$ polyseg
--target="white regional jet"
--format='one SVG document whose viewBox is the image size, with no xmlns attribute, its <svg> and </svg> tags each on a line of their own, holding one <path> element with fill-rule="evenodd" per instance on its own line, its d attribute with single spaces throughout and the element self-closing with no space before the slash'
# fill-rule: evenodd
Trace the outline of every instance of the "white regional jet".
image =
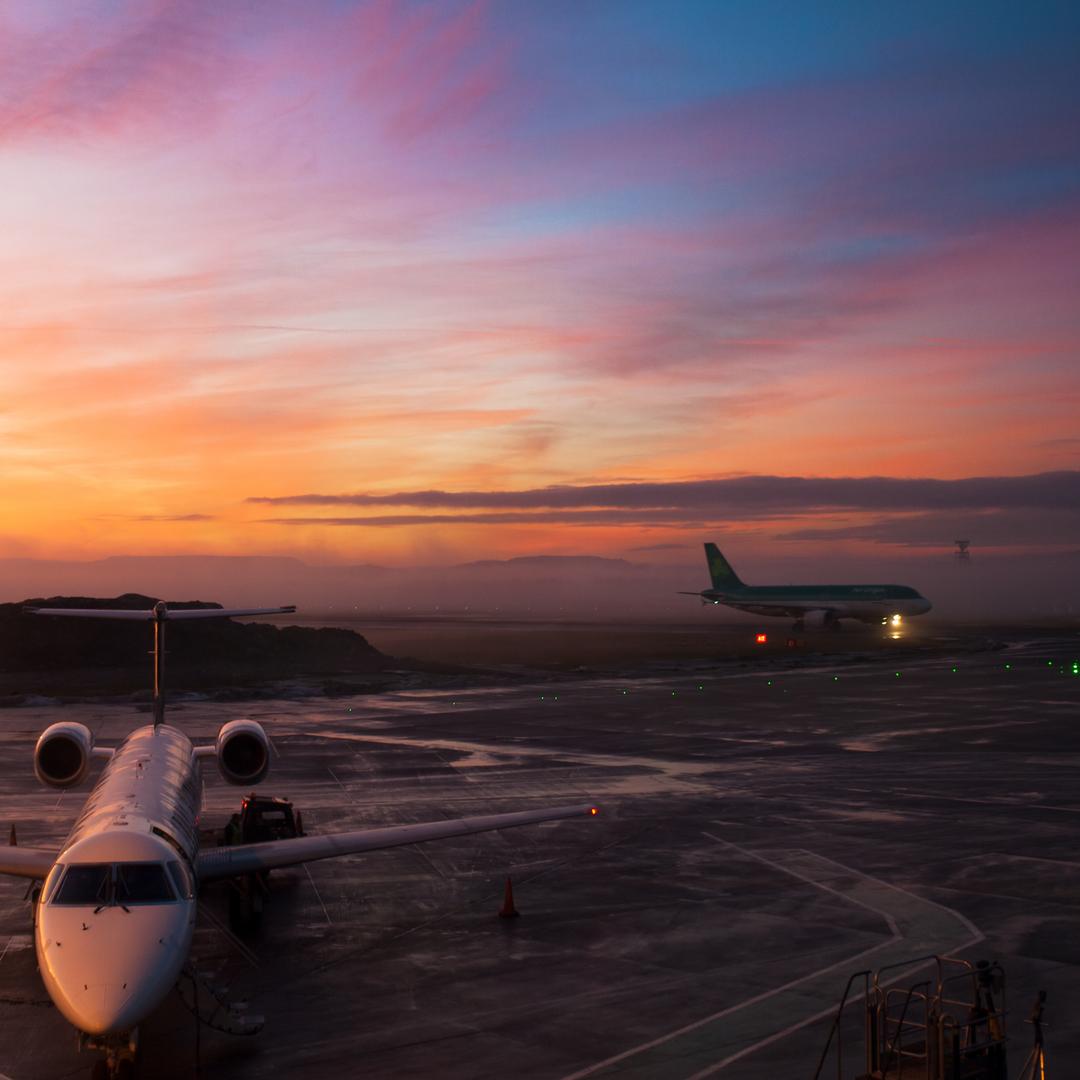
<svg viewBox="0 0 1080 1080">
<path fill-rule="evenodd" d="M 34 934 L 38 963 L 46 990 L 62 1014 L 78 1029 L 80 1048 L 97 1049 L 106 1055 L 94 1065 L 94 1077 L 134 1076 L 138 1025 L 159 1006 L 185 968 L 196 920 L 196 896 L 202 883 L 338 856 L 546 821 L 597 814 L 596 806 L 566 806 L 198 850 L 203 761 L 213 759 L 225 781 L 246 787 L 261 781 L 269 771 L 269 741 L 262 727 L 253 720 L 234 720 L 222 726 L 213 745 L 195 746 L 182 731 L 164 722 L 163 665 L 165 624 L 175 620 L 290 613 L 294 607 L 255 609 L 169 609 L 162 601 L 150 610 L 36 609 L 36 614 L 152 621 L 154 628 L 154 724 L 135 729 L 116 749 L 96 746 L 90 729 L 72 720 L 53 724 L 40 735 L 34 751 L 34 771 L 43 785 L 66 789 L 82 782 L 94 757 L 106 763 L 70 833 L 59 850 L 0 846 L 0 873 L 44 882 L 35 907 Z"/>
</svg>

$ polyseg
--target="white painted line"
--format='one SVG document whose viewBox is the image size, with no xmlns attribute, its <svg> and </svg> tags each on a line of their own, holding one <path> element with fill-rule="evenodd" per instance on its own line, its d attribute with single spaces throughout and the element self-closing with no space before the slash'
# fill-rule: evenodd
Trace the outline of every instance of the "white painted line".
<svg viewBox="0 0 1080 1080">
<path fill-rule="evenodd" d="M 894 942 L 895 938 L 890 939 L 797 979 L 722 1010 L 648 1042 L 639 1045 L 565 1077 L 561 1080 L 574 1080 L 591 1075 L 602 1069 L 672 1040 L 735 1012 L 764 1001 L 815 977 L 851 963 Z M 830 1013 L 836 1011 L 834 1006 L 825 1012 Z"/>
<path fill-rule="evenodd" d="M 856 874 L 883 887 L 908 896 L 920 903 L 927 904 L 936 907 L 952 916 L 962 923 L 973 936 L 973 940 L 962 947 L 968 947 L 985 939 L 985 935 L 969 920 L 955 909 L 918 895 L 902 887 L 875 877 L 864 872 L 855 870 L 828 857 L 814 853 L 806 852 L 821 860 L 831 863 L 847 873 Z"/>
<path fill-rule="evenodd" d="M 891 936 L 885 941 L 777 987 L 715 1013 L 566 1076 L 562 1080 L 580 1080 L 634 1056 L 669 1042 L 734 1013 L 758 1004 L 802 984 L 840 968 L 848 967 L 861 958 L 904 940 L 894 918 L 890 913 L 847 895 L 788 866 L 704 831 L 705 836 L 747 857 L 881 916 L 890 928 Z M 796 849 L 809 857 L 832 864 L 842 871 L 946 912 L 958 920 L 972 935 L 970 940 L 953 947 L 953 951 L 967 948 L 984 939 L 984 935 L 963 915 L 951 908 L 916 895 L 907 890 L 804 849 Z M 713 1075 L 737 1061 L 788 1036 L 798 1030 L 835 1013 L 838 1006 L 832 1005 L 752 1044 L 692 1075 L 688 1080 L 696 1080 Z M 888 986 L 907 977 L 924 965 L 914 964 L 879 985 Z M 857 1001 L 864 995 L 860 993 L 848 1001 Z"/>
<path fill-rule="evenodd" d="M 817 1021 L 836 1014 L 837 1006 L 833 1005 L 778 1032 L 747 1047 L 692 1075 L 686 1080 L 701 1080 L 718 1072 L 735 1062 L 772 1044 Z M 886 987 L 890 986 L 923 967 L 927 966 L 933 961 L 927 961 L 920 965 L 913 965 L 893 978 L 878 984 Z M 862 999 L 865 995 L 861 990 L 847 999 L 845 1007 Z"/>
<path fill-rule="evenodd" d="M 1053 859 L 1041 857 L 1021 855 L 1002 851 L 1003 852 L 990 852 L 989 855 L 995 855 L 1005 858 L 1026 861 L 1035 861 L 1058 867 L 1080 867 L 1080 862 L 1073 861 L 1062 859 Z"/>
<path fill-rule="evenodd" d="M 741 1050 L 725 1058 L 713 1065 L 692 1075 L 688 1080 L 704 1080 L 737 1061 L 782 1039 L 808 1025 L 836 1013 L 836 1006 L 831 1006 Z M 815 855 L 820 860 L 831 863 L 843 870 L 859 874 L 866 879 L 944 910 L 959 920 L 973 934 L 972 939 L 957 948 L 967 948 L 985 939 L 983 935 L 966 917 L 953 909 L 916 895 L 907 890 L 864 873 L 855 871 L 825 856 Z M 928 962 L 900 972 L 879 985 L 890 986 L 911 974 L 920 967 L 928 966 Z M 861 991 L 848 1001 L 858 1001 L 864 996 Z M 819 884 L 818 887 L 831 892 L 835 891 Z M 755 857 L 760 857 L 751 852 L 745 852 Z M 787 868 L 788 873 L 795 873 Z"/>
<path fill-rule="evenodd" d="M 247 946 L 206 906 L 200 903 L 198 907 L 199 913 L 205 916 L 207 920 L 225 936 L 251 965 L 257 969 L 260 967 L 258 960 L 254 952 Z"/>
<path fill-rule="evenodd" d="M 1069 807 L 1031 802 L 1018 802 L 1006 799 L 982 799 L 966 797 L 938 795 L 902 788 L 891 792 L 904 798 L 912 796 L 931 800 L 993 806 L 1001 809 L 1016 810 L 1042 810 L 1080 814 L 1080 807 Z"/>
<path fill-rule="evenodd" d="M 891 932 L 892 940 L 900 940 L 902 936 L 892 915 L 887 912 L 847 895 L 789 867 L 774 861 L 760 854 L 723 839 L 703 830 L 703 835 L 738 852 L 746 857 L 751 858 L 826 892 L 881 916 L 886 922 Z M 869 876 L 843 866 L 844 871 L 863 877 Z M 822 856 L 814 855 L 821 860 Z"/>
<path fill-rule="evenodd" d="M 328 924 L 333 925 L 325 904 L 314 881 L 307 863 L 302 864 L 317 898 L 324 912 Z"/>
<path fill-rule="evenodd" d="M 349 791 L 338 777 L 336 773 L 328 765 L 327 771 L 346 795 L 351 798 Z"/>
<path fill-rule="evenodd" d="M 878 944 L 763 993 L 717 1012 L 655 1039 L 632 1048 L 563 1078 L 563 1080 L 578 1080 L 642 1052 L 672 1040 L 733 1013 L 766 1000 L 816 977 L 841 967 L 845 967 L 860 958 L 901 940 L 901 936 L 891 916 L 819 883 L 797 872 L 773 862 L 765 857 L 705 832 L 706 836 L 737 851 L 816 887 L 872 911 L 886 919 L 892 936 Z"/>
</svg>

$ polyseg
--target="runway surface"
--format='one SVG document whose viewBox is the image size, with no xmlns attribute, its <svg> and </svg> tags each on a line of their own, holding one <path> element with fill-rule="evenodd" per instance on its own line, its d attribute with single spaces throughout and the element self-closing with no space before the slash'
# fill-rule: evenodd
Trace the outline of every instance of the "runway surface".
<svg viewBox="0 0 1080 1080">
<path fill-rule="evenodd" d="M 290 797 L 311 833 L 595 800 L 603 815 L 319 863 L 274 875 L 264 925 L 243 941 L 226 930 L 224 885 L 206 889 L 194 953 L 201 969 L 268 1020 L 263 1034 L 245 1040 L 203 1030 L 200 1056 L 205 1077 L 732 1077 L 811 1077 L 848 973 L 937 951 L 1002 961 L 1008 975 L 1014 1076 L 1031 1043 L 1024 1019 L 1039 988 L 1048 990 L 1050 1077 L 1080 1067 L 1080 787 L 1080 678 L 1070 672 L 1080 650 L 1077 636 L 1016 634 L 1002 649 L 971 652 L 962 641 L 928 654 L 849 658 L 833 652 L 798 668 L 674 663 L 646 678 L 609 677 L 305 701 L 184 705 L 170 719 L 195 738 L 209 740 L 225 720 L 252 715 L 267 727 L 276 754 L 263 792 Z M 35 969 L 24 884 L 0 880 L 0 1072 L 16 1080 L 83 1075 L 91 1061 L 47 999 Z M 15 820 L 23 844 L 60 842 L 86 793 L 46 791 L 33 780 L 30 755 L 40 730 L 60 717 L 84 721 L 106 745 L 147 719 L 128 706 L 67 706 L 0 711 L 0 826 Z M 142 1031 L 146 1076 L 191 1076 L 195 1065 L 194 1021 L 177 999 L 161 1009 Z M 203 826 L 223 823 L 243 793 L 208 773 Z M 513 876 L 519 919 L 496 918 L 506 875 Z"/>
</svg>

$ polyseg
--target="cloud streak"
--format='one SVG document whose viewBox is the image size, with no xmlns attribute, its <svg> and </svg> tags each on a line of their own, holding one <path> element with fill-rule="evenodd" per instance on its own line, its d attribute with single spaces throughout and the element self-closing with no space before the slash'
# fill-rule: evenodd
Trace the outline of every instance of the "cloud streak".
<svg viewBox="0 0 1080 1080">
<path fill-rule="evenodd" d="M 607 507 L 633 510 L 656 509 L 707 510 L 741 517 L 848 510 L 901 512 L 927 509 L 1055 508 L 1080 503 L 1080 471 L 1062 471 L 1023 476 L 979 477 L 951 480 L 888 477 L 828 478 L 753 476 L 694 481 L 561 486 L 513 491 L 417 491 L 386 494 L 313 494 L 250 497 L 248 503 L 282 506 L 293 505 L 374 507 L 392 505 L 420 507 L 493 507 L 517 509 Z"/>
</svg>

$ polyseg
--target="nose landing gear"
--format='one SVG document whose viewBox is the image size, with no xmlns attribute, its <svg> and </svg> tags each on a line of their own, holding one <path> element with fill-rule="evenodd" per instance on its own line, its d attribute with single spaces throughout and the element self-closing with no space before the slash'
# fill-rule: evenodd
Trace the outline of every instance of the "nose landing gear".
<svg viewBox="0 0 1080 1080">
<path fill-rule="evenodd" d="M 136 1080 L 138 1075 L 139 1042 L 137 1028 L 127 1035 L 115 1035 L 97 1036 L 81 1035 L 79 1048 L 102 1051 L 106 1055 L 95 1062 L 91 1070 L 91 1080 Z"/>
</svg>

